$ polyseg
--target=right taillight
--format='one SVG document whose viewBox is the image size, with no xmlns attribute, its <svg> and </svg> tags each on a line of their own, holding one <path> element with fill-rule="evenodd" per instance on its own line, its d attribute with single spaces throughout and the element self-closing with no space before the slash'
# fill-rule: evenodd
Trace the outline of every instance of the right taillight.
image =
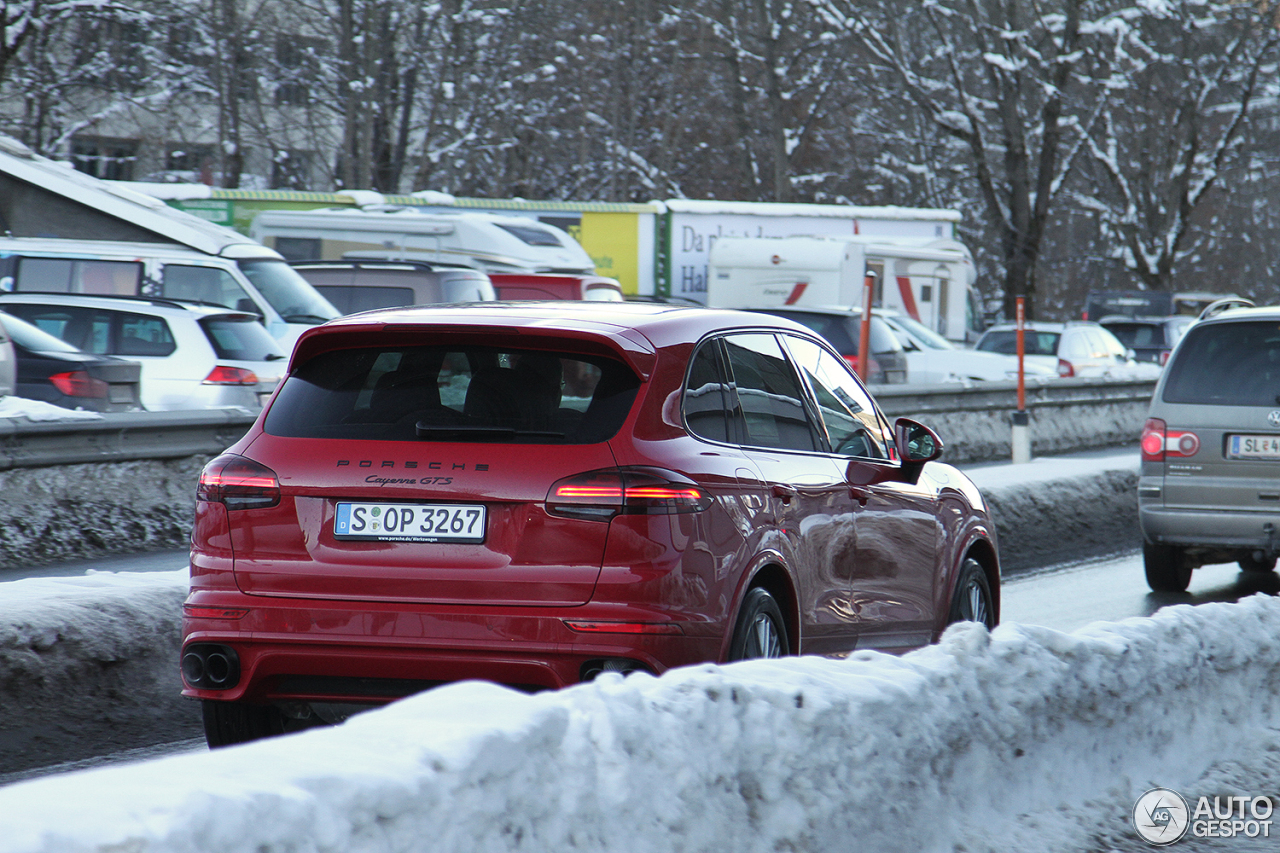
<svg viewBox="0 0 1280 853">
<path fill-rule="evenodd" d="M 1146 420 L 1140 441 L 1142 459 L 1146 461 L 1162 462 L 1169 458 L 1185 458 L 1195 456 L 1200 447 L 1200 440 L 1194 432 L 1183 430 L 1170 430 L 1162 419 L 1153 418 Z"/>
<path fill-rule="evenodd" d="M 108 383 L 90 376 L 87 372 L 80 370 L 48 376 L 50 381 L 65 396 L 91 398 L 106 398 L 108 394 Z"/>
<path fill-rule="evenodd" d="M 698 512 L 710 507 L 711 500 L 704 489 L 693 481 L 668 471 L 646 468 L 621 468 L 586 472 L 557 481 L 550 489 L 546 503 L 548 512 L 553 515 L 596 520 L 608 520 L 619 514 L 666 514 Z"/>
<path fill-rule="evenodd" d="M 232 454 L 223 454 L 206 465 L 201 474 L 197 488 L 197 500 L 223 503 L 229 510 L 235 510 L 272 507 L 280 502 L 279 482 L 275 472 L 263 465 L 247 458 Z"/>
<path fill-rule="evenodd" d="M 1170 354 L 1170 350 L 1165 350 L 1160 353 L 1159 359 L 1159 363 L 1162 367 L 1167 364 Z"/>
<path fill-rule="evenodd" d="M 1064 359 L 1058 358 L 1057 371 L 1059 376 L 1064 378 L 1073 377 L 1075 373 L 1073 365 Z"/>
</svg>

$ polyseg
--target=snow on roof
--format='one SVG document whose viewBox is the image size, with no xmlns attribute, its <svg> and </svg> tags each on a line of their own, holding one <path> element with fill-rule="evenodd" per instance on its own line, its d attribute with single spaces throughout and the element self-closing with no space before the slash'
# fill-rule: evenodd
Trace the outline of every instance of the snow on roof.
<svg viewBox="0 0 1280 853">
<path fill-rule="evenodd" d="M 669 199 L 650 203 L 674 213 L 752 215 L 790 217 L 814 217 L 859 219 L 918 220 L 960 222 L 962 217 L 959 211 L 946 209 L 933 209 L 890 206 L 863 206 L 820 204 L 798 204 L 709 200 Z"/>
<path fill-rule="evenodd" d="M 569 690 L 530 695 L 475 681 L 443 687 L 353 718 L 345 724 L 225 749 L 48 777 L 0 787 L 0 853 L 88 850 L 174 851 L 341 850 L 599 850 L 603 851 L 822 850 L 882 850 L 1093 849 L 1103 837 L 1136 839 L 1126 821 L 1138 795 L 1155 784 L 1189 792 L 1211 768 L 1253 760 L 1275 742 L 1272 698 L 1280 688 L 1280 600 L 1256 595 L 1237 604 L 1180 605 L 1117 623 L 1096 623 L 1072 634 L 1011 623 L 989 632 L 973 623 L 950 628 L 940 644 L 900 657 L 861 651 L 844 660 L 810 657 L 681 668 L 661 677 L 608 675 Z M 82 612 L 126 619 L 131 610 L 177 606 L 180 572 L 108 578 L 27 580 L 4 584 L 0 608 L 0 669 L 57 641 L 57 624 Z M 39 616 L 44 606 L 60 610 L 53 619 Z"/>
<path fill-rule="evenodd" d="M 136 191 L 123 182 L 107 182 L 77 171 L 68 165 L 37 155 L 19 141 L 9 137 L 0 136 L 0 172 L 18 180 L 84 205 L 178 243 L 215 255 L 229 245 L 248 242 L 248 238 L 232 229 L 217 225 L 169 206 L 150 194 Z"/>
</svg>

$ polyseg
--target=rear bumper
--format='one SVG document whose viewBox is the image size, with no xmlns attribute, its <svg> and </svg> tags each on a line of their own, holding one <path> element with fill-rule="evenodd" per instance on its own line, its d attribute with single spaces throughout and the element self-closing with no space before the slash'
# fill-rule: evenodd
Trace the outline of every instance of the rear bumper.
<svg viewBox="0 0 1280 853">
<path fill-rule="evenodd" d="M 239 661 L 239 678 L 224 690 L 197 689 L 184 682 L 183 695 L 194 698 L 265 703 L 291 701 L 384 702 L 443 683 L 472 679 L 487 680 L 524 690 L 556 689 L 580 682 L 583 668 L 605 659 L 625 659 L 658 674 L 670 668 L 718 658 L 724 627 L 705 622 L 672 623 L 670 615 L 615 605 L 556 608 L 487 608 L 437 605 L 410 606 L 267 598 L 226 591 L 193 593 L 187 604 L 249 611 L 239 619 L 183 617 L 183 644 L 210 643 L 231 647 Z M 665 623 L 667 633 L 580 633 L 569 628 L 564 620 Z"/>
<path fill-rule="evenodd" d="M 1262 550 L 1273 551 L 1280 546 L 1280 509 L 1257 511 L 1223 510 L 1184 510 L 1139 504 L 1140 526 L 1145 540 L 1153 543 L 1214 549 Z"/>
</svg>

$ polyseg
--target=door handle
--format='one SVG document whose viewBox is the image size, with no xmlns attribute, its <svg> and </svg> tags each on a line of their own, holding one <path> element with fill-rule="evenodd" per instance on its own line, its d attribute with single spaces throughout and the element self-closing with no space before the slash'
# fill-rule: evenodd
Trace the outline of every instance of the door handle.
<svg viewBox="0 0 1280 853">
<path fill-rule="evenodd" d="M 798 493 L 796 489 L 790 485 L 777 483 L 771 486 L 771 492 L 773 496 L 781 499 L 785 503 L 789 503 Z"/>
</svg>

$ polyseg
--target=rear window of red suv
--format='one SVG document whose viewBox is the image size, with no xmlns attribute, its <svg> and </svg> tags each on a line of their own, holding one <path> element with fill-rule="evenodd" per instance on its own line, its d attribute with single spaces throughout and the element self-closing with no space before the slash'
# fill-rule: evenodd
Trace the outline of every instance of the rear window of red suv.
<svg viewBox="0 0 1280 853">
<path fill-rule="evenodd" d="M 605 357 L 542 350 L 457 346 L 365 348 L 324 352 L 302 365 L 286 379 L 263 423 L 268 434 L 285 437 L 412 441 L 467 441 L 542 444 L 582 444 L 602 442 L 616 435 L 634 402 L 640 381 L 624 363 Z"/>
</svg>

